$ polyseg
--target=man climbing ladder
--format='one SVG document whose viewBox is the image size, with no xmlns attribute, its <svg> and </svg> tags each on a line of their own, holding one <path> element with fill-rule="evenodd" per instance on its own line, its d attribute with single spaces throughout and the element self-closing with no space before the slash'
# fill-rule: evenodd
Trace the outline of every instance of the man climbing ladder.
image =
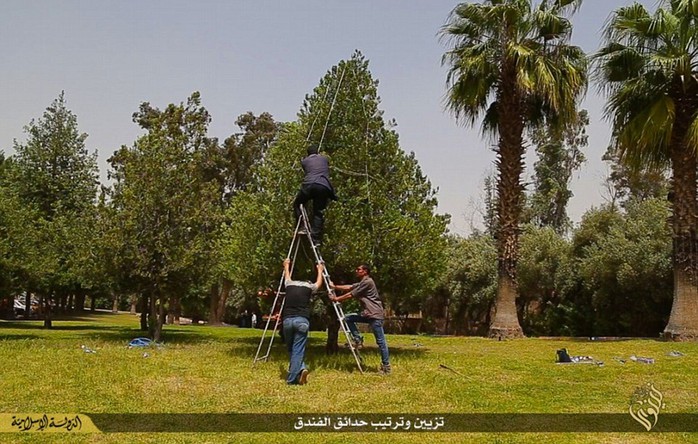
<svg viewBox="0 0 698 444">
<path fill-rule="evenodd" d="M 346 323 L 352 335 L 353 345 L 359 348 L 363 348 L 363 340 L 356 326 L 357 322 L 369 324 L 374 334 L 376 342 L 379 348 L 381 357 L 381 373 L 386 375 L 391 373 L 388 346 L 385 337 L 383 327 L 384 311 L 383 304 L 375 284 L 370 274 L 370 267 L 366 264 L 359 264 L 355 271 L 360 281 L 351 285 L 334 285 L 331 281 L 329 285 L 331 289 L 348 292 L 338 297 L 330 293 L 330 300 L 336 304 L 352 297 L 358 299 L 363 308 L 361 314 L 353 313 L 345 316 Z"/>
<path fill-rule="evenodd" d="M 318 145 L 310 144 L 307 149 L 308 156 L 302 159 L 301 163 L 305 176 L 300 189 L 296 196 L 293 204 L 295 215 L 297 219 L 301 217 L 301 205 L 305 205 L 308 201 L 313 200 L 313 216 L 310 225 L 310 235 L 314 245 L 320 245 L 322 241 L 324 224 L 324 212 L 330 200 L 338 200 L 330 180 L 329 160 L 324 156 L 318 153 Z"/>
<path fill-rule="evenodd" d="M 324 264 L 322 257 L 317 244 L 312 241 L 310 226 L 305 208 L 301 205 L 299 205 L 300 217 L 296 225 L 288 255 L 290 265 L 294 265 L 303 235 L 305 234 L 310 241 L 313 256 L 315 264 Z M 332 301 L 332 305 L 349 344 L 350 349 L 360 371 L 363 373 L 361 358 L 356 347 L 354 347 L 351 339 L 351 335 L 341 303 Z M 277 316 L 275 325 L 269 337 L 269 342 L 265 356 L 260 356 L 269 328 L 273 313 L 271 313 L 268 319 L 253 363 L 260 361 L 266 361 L 270 355 L 274 337 L 273 332 L 277 330 L 280 321 Z M 283 312 L 286 292 L 282 291 L 283 284 L 285 279 L 285 270 L 281 278 L 272 307 L 275 307 L 280 300 L 281 311 Z M 331 280 L 328 272 L 327 267 L 321 267 L 322 280 L 327 291 L 330 296 L 334 298 L 334 293 L 329 284 Z M 289 274 L 293 271 L 289 267 Z"/>
</svg>

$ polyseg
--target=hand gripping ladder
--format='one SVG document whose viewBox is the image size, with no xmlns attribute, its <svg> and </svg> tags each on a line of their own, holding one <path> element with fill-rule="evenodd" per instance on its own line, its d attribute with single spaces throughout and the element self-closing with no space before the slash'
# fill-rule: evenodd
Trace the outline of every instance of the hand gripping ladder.
<svg viewBox="0 0 698 444">
<path fill-rule="evenodd" d="M 253 363 L 260 361 L 267 361 L 270 355 L 274 337 L 273 333 L 277 330 L 281 320 L 281 313 L 283 309 L 284 299 L 285 292 L 281 291 L 284 280 L 283 271 L 281 277 L 271 309 L 270 314 L 267 320 Z M 300 245 L 301 235 L 306 234 L 310 243 L 316 263 L 324 263 L 319 248 L 312 240 L 310 228 L 306 211 L 303 205 L 301 205 L 301 216 L 297 223 L 287 257 L 291 258 L 293 267 Z M 363 373 L 362 363 L 362 359 L 358 351 L 354 345 L 353 339 L 347 324 L 345 315 L 339 302 L 331 302 L 346 338 L 350 349 L 360 371 Z M 331 280 L 326 267 L 323 267 L 323 281 L 326 289 L 329 295 L 334 295 L 334 290 L 330 288 L 330 284 Z M 269 335 L 269 342 L 265 355 L 260 356 L 269 328 L 272 319 L 275 319 L 275 325 L 273 330 Z M 277 311 L 277 304 L 281 304 Z"/>
</svg>

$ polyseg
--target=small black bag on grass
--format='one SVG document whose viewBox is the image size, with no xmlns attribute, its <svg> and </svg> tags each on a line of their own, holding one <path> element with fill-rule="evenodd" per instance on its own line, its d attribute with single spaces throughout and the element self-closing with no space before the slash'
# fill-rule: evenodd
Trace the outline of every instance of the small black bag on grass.
<svg viewBox="0 0 698 444">
<path fill-rule="evenodd" d="M 557 358 L 556 362 L 561 363 L 568 363 L 572 362 L 572 360 L 567 351 L 566 348 L 561 349 L 557 350 L 556 355 L 557 353 Z"/>
</svg>

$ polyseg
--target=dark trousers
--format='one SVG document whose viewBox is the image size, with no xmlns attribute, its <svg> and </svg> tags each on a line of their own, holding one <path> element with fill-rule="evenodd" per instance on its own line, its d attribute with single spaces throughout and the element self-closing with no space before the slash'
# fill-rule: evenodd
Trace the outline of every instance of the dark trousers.
<svg viewBox="0 0 698 444">
<path fill-rule="evenodd" d="M 312 216 L 310 219 L 311 236 L 313 240 L 318 243 L 322 241 L 324 222 L 324 211 L 328 205 L 332 195 L 331 190 L 319 184 L 310 184 L 305 186 L 303 184 L 294 201 L 294 211 L 297 218 L 301 216 L 300 205 L 304 205 L 307 213 L 308 209 L 307 202 L 313 200 Z"/>
</svg>

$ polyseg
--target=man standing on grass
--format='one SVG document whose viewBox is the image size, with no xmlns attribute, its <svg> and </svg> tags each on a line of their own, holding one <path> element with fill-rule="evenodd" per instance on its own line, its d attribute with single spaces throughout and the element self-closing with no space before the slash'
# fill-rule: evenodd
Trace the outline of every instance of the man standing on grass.
<svg viewBox="0 0 698 444">
<path fill-rule="evenodd" d="M 289 371 L 287 379 L 287 384 L 298 384 L 303 385 L 307 383 L 308 371 L 304 362 L 304 358 L 309 328 L 310 306 L 310 297 L 322 286 L 323 280 L 322 275 L 323 267 L 321 263 L 317 264 L 317 277 L 315 282 L 292 280 L 290 270 L 290 259 L 286 258 L 283 263 L 284 270 L 285 298 L 281 315 L 283 323 L 283 334 L 290 357 Z"/>
<path fill-rule="evenodd" d="M 384 374 L 389 374 L 391 370 L 389 359 L 389 352 L 383 329 L 384 311 L 383 305 L 376 286 L 370 275 L 370 269 L 368 265 L 362 263 L 356 268 L 355 272 L 360 281 L 350 285 L 335 285 L 330 282 L 330 287 L 336 290 L 345 291 L 349 292 L 339 297 L 330 294 L 330 299 L 334 302 L 341 302 L 352 297 L 357 298 L 363 308 L 360 315 L 355 313 L 349 314 L 345 317 L 349 329 L 350 329 L 355 347 L 359 348 L 363 347 L 363 339 L 360 335 L 356 325 L 357 322 L 365 323 L 369 324 L 374 334 L 376 342 L 380 350 L 381 358 L 381 366 L 380 371 Z"/>
</svg>

